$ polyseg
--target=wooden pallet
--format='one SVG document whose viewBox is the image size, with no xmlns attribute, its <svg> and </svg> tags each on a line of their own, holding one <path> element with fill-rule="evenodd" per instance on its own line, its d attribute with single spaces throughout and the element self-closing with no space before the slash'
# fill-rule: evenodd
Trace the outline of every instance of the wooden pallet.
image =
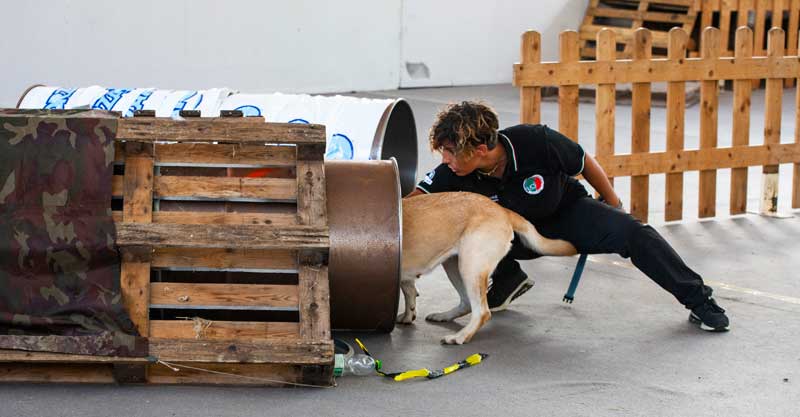
<svg viewBox="0 0 800 417">
<path fill-rule="evenodd" d="M 161 363 L 139 359 L 11 352 L 0 353 L 0 380 L 92 382 L 127 381 L 157 383 L 242 384 L 271 385 L 298 383 L 328 386 L 332 384 L 333 347 L 330 330 L 327 262 L 329 243 L 323 163 L 325 137 L 324 126 L 264 123 L 264 118 L 229 117 L 177 120 L 149 117 L 119 119 L 112 208 L 122 255 L 121 281 L 124 303 L 140 334 L 148 336 L 150 354 Z M 276 167 L 282 175 L 260 178 L 236 176 L 243 168 Z"/>
<path fill-rule="evenodd" d="M 581 43 L 580 54 L 583 59 L 596 59 L 596 42 L 597 33 L 605 27 L 614 30 L 617 36 L 617 59 L 630 59 L 632 55 L 632 48 L 634 33 L 638 28 L 646 27 L 652 32 L 653 56 L 667 56 L 668 33 L 671 28 L 676 27 L 683 28 L 687 33 L 691 33 L 696 20 L 699 5 L 697 0 L 590 0 L 579 34 Z"/>
</svg>

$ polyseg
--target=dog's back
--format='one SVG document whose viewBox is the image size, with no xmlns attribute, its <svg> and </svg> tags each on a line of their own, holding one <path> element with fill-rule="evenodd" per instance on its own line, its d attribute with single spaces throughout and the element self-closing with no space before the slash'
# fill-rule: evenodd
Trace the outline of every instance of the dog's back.
<svg viewBox="0 0 800 417">
<path fill-rule="evenodd" d="M 477 227 L 492 229 L 494 235 L 500 234 L 504 240 L 510 242 L 511 231 L 506 209 L 484 196 L 479 194 L 464 192 L 448 192 L 422 195 L 403 200 L 403 272 L 419 274 L 424 273 L 456 253 L 459 241 L 468 229 L 473 230 Z"/>
</svg>

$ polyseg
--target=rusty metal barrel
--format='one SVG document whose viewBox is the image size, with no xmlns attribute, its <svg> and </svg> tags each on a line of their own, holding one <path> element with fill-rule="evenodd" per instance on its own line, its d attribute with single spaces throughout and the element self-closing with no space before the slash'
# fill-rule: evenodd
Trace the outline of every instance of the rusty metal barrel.
<svg viewBox="0 0 800 417">
<path fill-rule="evenodd" d="M 402 212 L 400 179 L 396 162 L 392 159 L 387 161 L 326 161 L 325 166 L 327 189 L 327 203 L 330 231 L 330 250 L 329 267 L 331 319 L 333 329 L 340 330 L 389 332 L 393 330 L 399 299 L 399 288 L 402 242 Z"/>
</svg>

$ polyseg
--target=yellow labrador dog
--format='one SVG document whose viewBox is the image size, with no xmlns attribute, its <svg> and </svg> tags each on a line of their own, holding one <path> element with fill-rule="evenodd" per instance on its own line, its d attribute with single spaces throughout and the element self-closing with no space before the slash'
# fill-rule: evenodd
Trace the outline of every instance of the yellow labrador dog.
<svg viewBox="0 0 800 417">
<path fill-rule="evenodd" d="M 482 195 L 465 192 L 449 192 L 420 195 L 403 199 L 402 262 L 401 287 L 405 300 L 405 311 L 396 318 L 398 323 L 411 324 L 416 317 L 416 279 L 441 264 L 460 297 L 460 303 L 449 311 L 427 315 L 426 320 L 438 322 L 448 322 L 472 312 L 469 323 L 458 332 L 444 337 L 441 343 L 450 344 L 462 344 L 470 341 L 479 328 L 490 319 L 491 315 L 486 298 L 489 277 L 499 262 L 509 252 L 515 232 L 520 235 L 525 245 L 541 255 L 572 255 L 576 253 L 574 246 L 567 241 L 547 239 L 540 235 L 532 224 L 519 215 L 503 207 Z"/>
</svg>

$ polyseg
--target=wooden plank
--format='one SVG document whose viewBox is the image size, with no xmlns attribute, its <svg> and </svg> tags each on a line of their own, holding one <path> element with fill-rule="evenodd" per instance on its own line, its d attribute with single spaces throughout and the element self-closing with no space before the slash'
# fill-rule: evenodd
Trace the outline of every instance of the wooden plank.
<svg viewBox="0 0 800 417">
<path fill-rule="evenodd" d="M 602 30 L 610 30 L 614 32 L 617 38 L 617 41 L 624 42 L 630 42 L 633 40 L 634 30 L 627 28 L 623 28 L 595 25 L 591 25 L 587 26 L 582 26 L 579 34 L 582 39 L 590 39 L 597 36 Z M 652 38 L 653 46 L 660 47 L 666 47 L 668 41 L 667 32 L 652 31 L 653 40 Z"/>
<path fill-rule="evenodd" d="M 303 382 L 301 366 L 288 364 L 223 364 L 182 362 L 173 364 L 179 366 L 178 372 L 160 364 L 150 366 L 148 381 L 153 384 L 163 384 L 168 385 L 181 384 L 225 385 L 248 386 L 258 386 L 279 387 Z M 182 368 L 185 364 L 197 369 Z"/>
<path fill-rule="evenodd" d="M 295 147 L 290 145 L 234 144 L 219 143 L 215 144 L 205 143 L 156 143 L 154 154 L 155 166 L 196 166 L 200 167 L 213 166 L 256 167 L 294 167 L 296 163 L 295 157 L 296 153 Z M 115 142 L 115 163 L 125 163 L 124 142 Z"/>
<path fill-rule="evenodd" d="M 330 340 L 331 336 L 330 317 L 330 294 L 328 276 L 328 265 L 302 260 L 298 277 L 300 305 L 299 311 L 300 317 L 300 335 L 302 340 L 309 341 L 317 341 Z"/>
<path fill-rule="evenodd" d="M 230 142 L 260 144 L 268 143 L 279 144 L 324 144 L 326 140 L 324 132 L 324 126 L 313 124 L 279 123 L 255 123 L 245 120 L 249 118 L 193 118 L 181 120 L 175 120 L 168 118 L 144 118 L 120 118 L 116 139 L 146 142 L 165 141 L 210 142 Z"/>
<path fill-rule="evenodd" d="M 633 83 L 632 88 L 632 153 L 648 153 L 650 149 L 650 121 L 651 99 L 651 87 L 649 83 Z M 648 221 L 649 176 L 633 176 L 631 180 L 631 204 L 630 213 L 644 223 Z M 649 31 L 645 29 L 638 29 L 634 38 L 632 51 L 635 60 L 647 60 L 651 58 L 652 50 L 651 36 Z"/>
<path fill-rule="evenodd" d="M 684 147 L 685 107 L 685 83 L 681 81 L 667 83 L 667 151 L 682 151 Z M 671 173 L 666 175 L 665 217 L 666 221 L 681 220 L 683 207 L 683 173 Z M 670 31 L 670 43 L 668 51 L 669 59 L 676 62 L 684 60 L 686 56 L 688 37 L 687 32 L 675 28 Z"/>
<path fill-rule="evenodd" d="M 243 249 L 276 249 L 329 248 L 329 231 L 327 226 L 286 226 L 282 227 L 243 225 L 188 225 L 119 223 L 117 227 L 117 243 L 121 246 L 149 246 L 181 248 L 220 248 Z"/>
<path fill-rule="evenodd" d="M 594 20 L 594 15 L 589 11 L 596 8 L 597 8 L 599 4 L 599 0 L 589 0 L 586 11 L 585 11 L 583 20 L 581 24 L 581 27 L 592 24 Z M 589 52 L 585 51 L 588 49 L 588 41 L 593 41 L 595 38 L 585 39 L 581 38 L 579 33 L 581 53 L 580 51 L 582 57 L 586 57 L 588 59 L 594 59 L 595 57 L 594 51 Z"/>
<path fill-rule="evenodd" d="M 141 357 L 124 357 L 83 355 L 45 352 L 34 352 L 28 351 L 0 349 L 0 362 L 33 363 L 72 363 L 77 364 L 82 363 L 109 364 L 113 363 L 126 364 L 138 364 L 150 362 L 147 358 Z"/>
<path fill-rule="evenodd" d="M 124 177 L 120 176 L 116 176 L 111 186 L 123 186 L 120 191 L 112 192 L 112 194 L 121 195 L 124 197 L 123 214 L 124 221 L 133 222 L 148 223 L 152 221 L 153 172 L 153 159 L 148 157 L 129 157 L 126 166 L 126 172 Z"/>
<path fill-rule="evenodd" d="M 795 163 L 793 166 L 792 199 L 792 208 L 800 208 L 800 163 Z M 796 84 L 795 103 L 795 128 L 794 141 L 796 145 L 800 143 L 800 76 Z"/>
<path fill-rule="evenodd" d="M 573 85 L 569 86 L 565 85 L 559 87 L 559 132 L 576 142 L 579 140 L 578 132 L 579 120 L 579 85 Z M 576 62 L 580 60 L 579 51 L 579 44 L 578 33 L 574 31 L 562 31 L 559 38 L 560 46 L 560 58 L 561 62 Z"/>
<path fill-rule="evenodd" d="M 227 177 L 187 176 L 157 176 L 154 181 L 153 195 L 157 198 L 172 198 L 176 199 L 185 198 L 212 199 L 247 199 L 271 201 L 294 201 L 297 197 L 296 180 L 291 178 L 261 178 Z M 121 197 L 123 193 L 124 177 L 116 174 L 112 179 L 112 196 Z"/>
<path fill-rule="evenodd" d="M 151 261 L 152 267 L 159 268 L 170 267 L 199 269 L 249 269 L 294 270 L 298 268 L 296 251 L 286 250 L 257 250 L 222 248 L 200 248 L 196 249 L 168 248 L 154 248 Z"/>
<path fill-rule="evenodd" d="M 591 8 L 591 13 L 596 17 L 606 17 L 646 21 L 672 23 L 681 24 L 693 18 L 685 14 L 680 13 L 658 12 L 649 12 L 645 10 L 630 10 L 606 8 L 598 8 Z M 639 4 L 647 4 L 645 1 Z M 640 24 L 637 28 L 642 26 Z"/>
<path fill-rule="evenodd" d="M 737 27 L 748 26 L 748 20 L 750 12 L 754 10 L 754 5 L 753 0 L 738 0 L 737 9 Z"/>
<path fill-rule="evenodd" d="M 688 58 L 680 62 L 657 58 L 647 61 L 624 60 L 607 62 L 581 61 L 577 63 L 543 63 L 522 68 L 517 64 L 514 69 L 514 85 L 519 87 L 573 85 L 578 84 L 602 84 L 648 82 L 725 80 L 769 78 L 795 78 L 800 71 L 800 60 L 796 57 L 755 57 L 748 59 L 736 59 L 732 57 L 722 57 L 714 60 L 709 60 L 698 58 Z"/>
<path fill-rule="evenodd" d="M 178 339 L 166 339 L 150 338 L 150 354 L 161 360 L 172 362 L 190 361 L 194 362 L 239 363 L 270 363 L 331 365 L 333 361 L 333 340 L 309 342 L 276 340 L 252 342 L 239 340 L 217 341 Z"/>
<path fill-rule="evenodd" d="M 203 284 L 193 283 L 153 282 L 151 286 L 150 305 L 167 306 L 173 306 L 167 308 L 179 308 L 193 306 L 218 306 L 267 307 L 298 307 L 298 285 L 241 284 Z"/>
<path fill-rule="evenodd" d="M 146 224 L 152 222 L 153 166 L 153 159 L 144 153 L 136 154 L 136 146 L 128 144 L 128 153 L 122 193 L 124 197 L 123 210 L 123 220 L 131 224 L 140 223 Z M 149 312 L 148 308 L 150 276 L 150 263 L 139 260 L 122 260 L 120 275 L 120 280 L 123 303 L 132 321 L 142 336 L 148 336 Z"/>
<path fill-rule="evenodd" d="M 78 383 L 111 384 L 115 383 L 112 371 L 112 364 L 62 364 L 30 363 L 0 363 L 0 381 L 7 383 L 21 382 L 44 383 Z"/>
<path fill-rule="evenodd" d="M 733 85 L 734 90 L 733 107 L 732 146 L 749 146 L 749 139 L 752 80 L 734 80 Z M 747 196 L 748 172 L 747 168 L 735 168 L 731 170 L 730 214 L 742 214 L 746 212 Z M 746 58 L 752 55 L 753 32 L 748 28 L 743 26 L 736 31 L 735 58 Z"/>
<path fill-rule="evenodd" d="M 730 51 L 731 49 L 729 45 L 730 25 L 731 11 L 735 6 L 736 0 L 721 0 L 719 19 L 719 27 L 721 35 L 721 52 L 726 51 Z"/>
<path fill-rule="evenodd" d="M 160 223 L 191 224 L 217 224 L 236 225 L 240 224 L 259 225 L 286 226 L 297 225 L 296 215 L 287 213 L 222 213 L 204 212 L 156 211 L 153 216 L 153 223 Z"/>
<path fill-rule="evenodd" d="M 534 124 L 541 123 L 541 88 L 534 86 L 525 86 L 520 89 L 520 113 L 521 123 Z M 527 31 L 522 35 L 521 48 L 521 66 L 526 67 L 538 65 L 541 61 L 541 37 L 539 33 L 534 31 Z"/>
<path fill-rule="evenodd" d="M 614 83 L 608 84 L 598 84 L 596 91 L 595 120 L 596 144 L 595 148 L 597 157 L 605 157 L 615 154 L 615 96 L 616 92 Z M 596 41 L 598 48 L 597 61 L 609 61 L 613 62 L 616 58 L 616 48 L 615 33 L 609 29 L 598 32 Z M 609 177 L 612 187 L 614 183 L 613 177 Z"/>
<path fill-rule="evenodd" d="M 755 18 L 754 41 L 754 55 L 761 56 L 765 55 L 764 45 L 765 35 L 768 28 L 766 24 L 766 12 L 770 5 L 771 0 L 755 0 Z"/>
<path fill-rule="evenodd" d="M 718 8 L 719 2 L 712 0 L 702 0 L 702 8 L 700 33 L 707 27 L 712 26 L 713 12 L 719 9 Z"/>
<path fill-rule="evenodd" d="M 780 144 L 783 85 L 783 79 L 769 78 L 766 81 L 765 101 L 764 144 Z M 763 186 L 762 190 L 760 210 L 762 214 L 772 215 L 777 213 L 779 182 L 779 165 L 765 165 L 762 169 Z M 768 56 L 773 57 L 783 56 L 784 51 L 784 31 L 777 26 L 769 30 Z"/>
<path fill-rule="evenodd" d="M 795 143 L 787 143 L 776 145 L 742 146 L 723 148 L 711 148 L 696 150 L 670 151 L 636 155 L 620 154 L 608 157 L 597 157 L 598 162 L 610 176 L 626 176 L 706 170 L 768 165 L 787 163 L 800 163 L 800 145 Z"/>
<path fill-rule="evenodd" d="M 204 320 L 199 318 L 195 320 L 151 320 L 151 327 L 150 336 L 154 338 L 169 339 L 227 340 L 244 340 L 253 341 L 276 340 L 299 340 L 299 324 L 294 322 L 250 322 L 218 321 Z"/>
<path fill-rule="evenodd" d="M 786 51 L 785 55 L 792 56 L 798 55 L 798 30 L 800 30 L 800 0 L 789 0 L 789 16 L 787 32 L 786 47 Z M 795 79 L 785 79 L 785 86 L 790 87 L 794 86 Z"/>
<path fill-rule="evenodd" d="M 245 199 L 293 201 L 297 198 L 296 180 L 292 178 L 253 178 L 229 177 L 180 176 L 159 176 L 155 178 L 154 194 L 156 198 L 179 197 L 190 197 L 220 199 Z"/>
<path fill-rule="evenodd" d="M 296 149 L 291 146 L 281 146 L 246 144 L 218 144 L 196 143 L 177 143 L 173 144 L 156 144 L 155 153 L 157 165 L 173 165 L 186 164 L 192 166 L 216 165 L 233 166 L 255 166 L 294 167 L 296 162 Z"/>
<path fill-rule="evenodd" d="M 701 82 L 700 132 L 700 149 L 716 148 L 717 144 L 718 124 L 718 82 L 713 80 Z M 699 199 L 698 216 L 702 218 L 715 216 L 716 210 L 716 169 L 711 169 L 701 170 L 699 177 Z M 702 35 L 702 44 L 701 56 L 705 59 L 715 60 L 719 55 L 719 30 L 713 27 L 704 29 Z"/>
<path fill-rule="evenodd" d="M 157 211 L 153 213 L 153 223 L 196 224 L 219 224 L 240 225 L 244 224 L 257 225 L 290 226 L 297 225 L 296 214 L 282 213 L 242 213 L 208 212 L 172 211 Z M 118 223 L 122 222 L 122 211 L 112 211 L 113 220 Z"/>
<path fill-rule="evenodd" d="M 327 217 L 327 206 L 324 165 L 322 159 L 322 155 L 319 155 L 313 159 L 299 156 L 304 151 L 303 147 L 298 147 L 297 177 L 295 184 L 297 196 L 297 214 L 298 224 L 316 226 L 326 226 L 328 222 Z"/>
<path fill-rule="evenodd" d="M 212 177 L 167 175 L 156 177 L 154 181 L 154 191 L 153 195 L 157 198 L 246 199 L 281 201 L 294 201 L 297 197 L 297 181 L 292 178 L 256 178 L 234 177 Z M 121 197 L 125 179 L 120 175 L 114 175 L 111 181 L 111 195 L 115 197 Z"/>
<path fill-rule="evenodd" d="M 783 17 L 783 13 L 787 8 L 783 0 L 772 0 L 771 19 L 770 28 L 782 28 Z M 780 55 L 784 54 L 783 50 Z"/>
</svg>

